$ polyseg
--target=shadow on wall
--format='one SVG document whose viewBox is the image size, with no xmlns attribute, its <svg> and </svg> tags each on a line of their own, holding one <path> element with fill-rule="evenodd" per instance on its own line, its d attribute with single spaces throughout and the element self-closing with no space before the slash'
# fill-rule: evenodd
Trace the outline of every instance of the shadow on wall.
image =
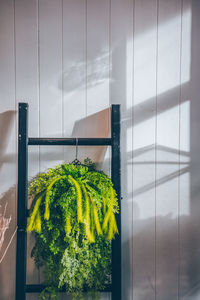
<svg viewBox="0 0 200 300">
<path fill-rule="evenodd" d="M 138 149 L 133 152 L 129 150 L 127 129 L 147 121 L 155 116 L 155 96 L 127 109 L 125 100 L 122 109 L 123 113 L 122 126 L 122 173 L 124 177 L 122 189 L 123 200 L 122 205 L 122 219 L 123 225 L 122 230 L 122 255 L 122 273 L 123 299 L 132 299 L 133 293 L 135 300 L 155 299 L 156 289 L 158 299 L 167 300 L 177 298 L 185 300 L 199 300 L 200 282 L 200 241 L 199 237 L 200 219 L 199 215 L 200 175 L 199 169 L 200 159 L 200 145 L 199 140 L 200 124 L 199 113 L 200 109 L 199 88 L 200 69 L 194 58 L 198 56 L 199 63 L 199 40 L 197 46 L 195 40 L 196 52 L 193 56 L 194 63 L 191 78 L 194 86 L 195 100 L 191 100 L 190 89 L 191 81 L 187 82 L 158 95 L 157 100 L 160 112 L 168 112 L 177 105 L 177 95 L 181 92 L 181 105 L 188 101 L 191 106 L 191 113 L 189 125 L 191 138 L 190 145 L 190 152 L 154 144 Z M 170 214 L 164 216 L 160 215 L 145 218 L 141 218 L 140 213 L 144 216 L 144 211 L 140 212 L 135 200 L 137 196 L 141 196 L 140 201 L 145 200 L 145 193 L 160 186 L 164 186 L 167 182 L 176 180 L 178 189 L 178 180 L 184 174 L 191 176 L 191 180 L 187 179 L 186 186 L 182 193 L 188 188 L 188 196 L 189 216 L 180 212 L 179 218 Z M 158 151 L 164 151 L 166 155 L 160 157 L 167 157 L 161 161 L 155 162 L 169 169 L 166 175 L 155 181 L 153 177 L 149 182 L 142 181 L 145 173 L 138 172 L 142 183 L 138 189 L 134 188 L 134 195 L 127 184 L 131 173 L 126 170 L 133 165 L 143 165 L 144 172 L 148 171 L 149 166 L 155 167 L 154 156 L 151 162 L 146 156 L 133 163 L 132 158 L 156 149 Z M 111 93 L 112 97 L 115 101 L 128 98 L 126 94 L 126 50 L 121 46 L 126 44 L 126 40 L 118 44 L 112 56 L 113 67 L 120 70 L 115 70 L 116 78 L 112 78 Z M 199 7 L 196 11 L 196 18 L 199 24 L 200 3 L 197 3 Z M 182 210 L 185 202 L 180 196 L 180 202 Z M 134 213 L 133 220 L 129 219 L 132 209 Z M 142 208 L 149 209 L 146 201 Z M 130 229 L 134 223 L 133 237 Z M 200 28 L 198 24 L 193 24 L 193 28 Z M 198 32 L 194 32 L 194 39 L 198 36 Z M 171 172 L 176 163 L 176 170 Z M 155 237 L 155 221 L 157 222 L 156 231 Z M 171 161 L 173 154 L 176 159 Z M 117 85 L 120 85 L 119 95 Z M 160 250 L 157 254 L 155 247 Z M 177 282 L 172 282 L 174 277 Z M 186 124 L 189 119 L 185 119 Z M 177 156 L 181 157 L 177 161 Z M 191 165 L 189 161 L 191 157 Z"/>
<path fill-rule="evenodd" d="M 4 208 L 7 202 L 6 216 L 7 218 L 11 216 L 11 222 L 8 229 L 5 233 L 5 236 L 2 248 L 0 252 L 0 259 L 3 259 L 0 265 L 0 286 L 3 290 L 3 298 L 1 298 L 1 292 L 0 295 L 0 299 L 10 299 L 14 299 L 15 287 L 15 273 L 16 267 L 15 269 L 16 246 L 16 233 L 15 235 L 16 225 L 15 205 L 16 197 L 16 186 L 12 186 L 7 192 L 0 196 L 0 204 Z M 3 257 L 4 253 L 5 254 L 4 259 Z"/>
<path fill-rule="evenodd" d="M 191 244 L 194 239 L 195 233 L 194 220 L 191 220 L 190 216 L 180 216 L 181 230 L 181 235 L 183 232 L 187 239 L 185 239 L 181 249 L 181 261 L 178 260 L 177 235 L 177 219 L 172 217 L 170 214 L 165 216 L 157 216 L 157 220 L 160 225 L 157 229 L 157 234 L 159 237 L 159 230 L 162 234 L 162 241 L 161 245 L 157 244 L 157 249 L 159 248 L 160 259 L 157 262 L 157 271 L 163 275 L 156 279 L 156 289 L 162 292 L 162 300 L 174 299 L 174 295 L 176 294 L 177 284 L 173 285 L 173 290 L 171 283 L 171 275 L 174 270 L 174 266 L 177 266 L 177 274 L 178 272 L 178 264 L 181 263 L 181 274 L 185 275 L 180 278 L 182 294 L 180 296 L 183 300 L 193 299 L 200 286 L 199 287 L 200 278 L 200 274 L 198 274 L 197 282 L 191 285 L 190 278 L 194 274 L 191 266 L 195 266 L 195 258 L 192 254 Z M 131 270 L 133 273 L 133 269 L 139 271 L 135 279 L 133 276 L 134 292 L 136 299 L 145 300 L 149 298 L 153 299 L 155 294 L 155 270 L 152 263 L 152 255 L 153 245 L 155 246 L 154 233 L 149 231 L 148 228 L 153 228 L 156 218 L 140 219 L 140 213 L 136 203 L 134 203 L 134 210 L 137 211 L 137 217 L 134 222 L 135 226 L 135 234 L 133 237 L 133 241 L 128 241 L 124 243 L 123 248 L 128 249 L 130 242 L 138 245 L 135 249 L 134 256 L 139 260 L 133 260 L 133 264 Z M 142 261 L 138 259 L 141 256 Z M 176 253 L 172 253 L 172 251 L 176 251 Z M 170 252 L 172 255 L 170 258 Z"/>
<path fill-rule="evenodd" d="M 191 91 L 190 128 L 190 136 L 191 158 L 191 181 L 190 196 L 191 200 L 190 205 L 192 221 L 194 229 L 193 239 L 190 247 L 191 249 L 191 255 L 193 258 L 193 262 L 190 267 L 190 284 L 193 289 L 193 293 L 197 294 L 197 298 L 195 300 L 200 298 L 200 231 L 200 141 L 199 137 L 200 131 L 200 87 L 199 83 L 200 73 L 200 55 L 199 51 L 200 47 L 200 38 L 199 34 L 200 22 L 200 1 L 194 0 L 192 3 L 192 20 L 191 43 Z"/>
<path fill-rule="evenodd" d="M 68 94 L 82 90 L 85 90 L 86 84 L 85 78 L 86 66 L 85 61 L 81 60 L 78 61 L 73 59 L 68 58 L 69 63 L 67 69 L 64 73 L 64 78 L 61 77 L 58 83 L 58 87 L 61 91 L 63 87 L 62 82 L 65 82 L 64 88 L 64 92 Z M 109 69 L 108 64 L 109 56 L 108 51 L 102 51 L 99 55 L 92 60 L 87 60 L 87 89 L 97 86 L 106 80 L 109 76 Z"/>
<path fill-rule="evenodd" d="M 15 111 L 11 110 L 9 111 L 7 111 L 0 114 L 0 156 L 0 168 L 1 168 L 3 163 L 11 162 L 14 163 L 15 161 L 15 157 L 14 155 L 10 156 L 11 155 L 7 156 L 6 153 L 6 149 L 8 145 L 10 136 L 11 129 L 13 125 L 14 120 L 16 113 Z"/>
<path fill-rule="evenodd" d="M 90 115 L 75 122 L 71 136 L 72 137 L 78 137 L 85 138 L 94 137 L 98 138 L 103 137 L 110 137 L 110 108 L 108 108 L 91 115 Z M 105 170 L 109 170 L 109 161 L 105 162 L 104 158 L 106 154 L 107 147 L 96 146 L 96 147 L 87 146 L 87 147 L 83 146 L 79 146 L 77 155 L 79 160 L 82 161 L 87 157 L 91 158 L 100 168 L 103 166 Z M 55 161 L 55 165 L 60 159 L 61 161 L 60 152 L 56 153 L 55 151 L 44 151 L 51 149 L 43 146 L 43 151 L 40 157 L 42 161 L 46 162 Z M 75 147 L 64 147 L 65 155 L 65 162 L 71 162 L 75 159 L 76 151 Z M 33 162 L 38 159 L 37 153 L 33 152 L 29 152 L 29 160 Z"/>
<path fill-rule="evenodd" d="M 15 221 L 16 219 L 15 202 L 16 204 L 16 186 L 10 186 L 9 190 L 5 191 L 5 187 L 7 187 L 9 183 L 12 185 L 10 177 L 14 178 L 16 173 L 15 174 L 16 166 L 16 154 L 14 153 L 15 147 L 15 142 L 10 140 L 16 135 L 13 135 L 14 129 L 13 130 L 16 111 L 7 111 L 0 114 L 0 161 L 1 183 L 1 188 L 0 205 L 2 209 L 7 205 L 5 217 L 11 217 L 11 222 L 9 225 L 9 229 L 5 231 L 5 236 L 2 248 L 0 254 L 0 259 L 1 259 L 12 237 L 16 227 Z M 15 270 L 15 238 L 11 243 L 6 254 L 6 255 L 0 265 L 0 286 L 4 288 L 4 297 L 7 297 L 9 299 L 14 298 Z M 13 145 L 10 147 L 11 143 Z M 0 297 L 1 300 L 1 294 Z"/>
<path fill-rule="evenodd" d="M 134 161 L 134 165 L 138 165 L 142 168 L 155 165 L 155 161 L 153 160 L 151 161 L 143 159 L 145 154 L 149 155 L 147 153 L 155 150 L 155 147 L 158 152 L 163 152 L 168 155 L 174 156 L 175 157 L 170 160 L 164 160 L 160 161 L 160 160 L 157 161 L 157 165 L 170 166 L 181 166 L 179 170 L 174 171 L 172 170 L 168 170 L 167 174 L 164 176 L 156 180 L 156 187 L 157 187 L 166 183 L 181 176 L 181 175 L 186 174 L 190 171 L 190 162 L 179 162 L 176 158 L 180 155 L 185 158 L 190 158 L 190 153 L 186 151 L 181 151 L 177 149 L 172 148 L 161 145 L 159 145 L 153 144 L 148 146 L 140 148 L 136 150 L 132 153 L 128 153 L 128 160 L 129 160 L 128 164 L 130 165 L 132 164 L 131 160 L 132 156 L 134 158 L 141 156 L 142 156 L 141 160 Z M 145 184 L 138 188 L 134 190 L 133 195 L 134 197 L 147 192 L 153 189 L 155 189 L 155 181 L 152 177 L 152 181 Z M 129 193 L 127 196 L 129 200 L 130 199 L 133 193 Z"/>
<path fill-rule="evenodd" d="M 168 110 L 176 106 L 177 105 L 176 101 L 173 100 L 176 99 L 181 87 L 183 98 L 182 96 L 181 102 L 183 103 L 189 99 L 190 99 L 189 90 L 190 82 L 187 82 L 183 84 L 169 90 L 157 96 L 157 101 L 159 104 L 159 110 L 163 112 Z M 131 107 L 132 115 L 134 112 L 134 126 L 138 125 L 138 124 L 148 120 L 149 119 L 155 117 L 155 96 L 151 98 L 136 105 L 132 108 Z M 132 120 L 130 119 L 125 119 L 124 122 L 124 126 L 126 126 L 130 127 L 131 125 Z"/>
<path fill-rule="evenodd" d="M 7 111 L 0 114 L 0 166 L 0 172 L 1 170 L 3 165 L 7 163 L 14 163 L 16 162 L 14 153 L 12 153 L 8 155 L 6 154 L 8 145 L 9 145 L 11 135 L 12 127 L 13 125 L 16 112 L 9 110 L 11 111 Z M 3 209 L 6 205 L 7 202 L 8 204 L 6 211 L 6 216 L 13 212 L 13 207 L 11 207 L 11 204 L 13 204 L 12 200 L 15 201 L 14 199 L 15 195 L 15 187 L 11 187 L 8 191 L 4 192 L 0 197 L 0 205 Z M 3 174 L 4 177 L 6 177 L 6 174 Z M 8 236 L 8 231 L 7 234 Z M 2 193 L 2 189 L 1 192 Z"/>
</svg>

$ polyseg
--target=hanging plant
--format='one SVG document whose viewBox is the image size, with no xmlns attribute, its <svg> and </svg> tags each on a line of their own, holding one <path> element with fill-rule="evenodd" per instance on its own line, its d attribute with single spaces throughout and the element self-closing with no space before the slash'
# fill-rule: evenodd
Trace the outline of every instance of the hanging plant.
<svg viewBox="0 0 200 300">
<path fill-rule="evenodd" d="M 29 196 L 32 200 L 32 203 L 27 227 L 27 231 L 34 232 L 35 236 L 35 244 L 30 255 L 34 258 L 37 267 L 44 266 L 45 290 L 40 294 L 40 299 L 58 299 L 58 292 L 60 288 L 65 288 L 66 292 L 73 295 L 73 299 L 83 299 L 83 293 L 85 290 L 95 292 L 99 290 L 103 290 L 106 284 L 110 283 L 111 271 L 111 241 L 118 232 L 115 215 L 119 210 L 117 196 L 110 178 L 102 171 L 97 171 L 95 165 L 87 158 L 83 165 L 65 164 L 49 169 L 48 172 L 37 175 L 29 185 Z"/>
</svg>

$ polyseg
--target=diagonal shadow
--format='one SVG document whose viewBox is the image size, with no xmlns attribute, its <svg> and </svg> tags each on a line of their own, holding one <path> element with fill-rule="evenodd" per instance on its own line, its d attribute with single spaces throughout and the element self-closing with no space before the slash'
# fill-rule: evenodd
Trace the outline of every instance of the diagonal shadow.
<svg viewBox="0 0 200 300">
<path fill-rule="evenodd" d="M 157 101 L 159 104 L 159 111 L 157 111 L 157 114 L 162 113 L 176 106 L 178 104 L 173 100 L 176 98 L 180 91 L 180 85 L 182 92 L 183 98 L 181 99 L 183 103 L 187 101 L 189 101 L 190 97 L 189 92 L 189 82 L 186 82 L 185 84 L 179 85 L 174 88 L 164 92 L 157 97 Z M 141 103 L 134 106 L 128 110 L 127 109 L 127 114 L 129 115 L 133 114 L 133 110 L 134 112 L 134 126 L 146 121 L 147 120 L 151 118 L 155 117 L 155 97 L 146 100 Z M 131 119 L 126 119 L 126 118 L 122 120 L 123 124 L 123 126 L 131 127 L 133 125 Z"/>
<path fill-rule="evenodd" d="M 2 165 L 7 159 L 5 159 L 6 154 L 6 149 L 8 145 L 10 139 L 12 126 L 14 122 L 15 118 L 16 111 L 12 110 L 10 110 L 0 114 L 0 154 L 0 169 Z M 13 158 L 12 156 L 12 161 L 14 162 Z M 10 160 L 10 157 L 9 158 Z"/>
</svg>

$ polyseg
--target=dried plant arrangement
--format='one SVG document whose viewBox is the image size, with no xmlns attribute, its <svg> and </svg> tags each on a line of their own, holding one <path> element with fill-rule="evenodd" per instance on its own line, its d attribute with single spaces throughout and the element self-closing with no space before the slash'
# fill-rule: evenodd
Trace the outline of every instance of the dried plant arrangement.
<svg viewBox="0 0 200 300">
<path fill-rule="evenodd" d="M 7 205 L 7 202 L 4 209 L 4 214 L 0 213 L 0 253 L 4 242 L 5 234 L 6 230 L 10 228 L 9 227 L 11 220 L 11 216 L 8 218 L 5 217 Z M 10 239 L 10 240 L 3 254 L 0 258 L 0 263 L 1 263 L 6 255 L 7 252 L 17 231 L 17 226 L 16 228 Z"/>
<path fill-rule="evenodd" d="M 3 214 L 0 211 L 0 252 L 4 241 L 4 239 L 6 230 L 9 228 L 9 225 L 11 221 L 11 217 L 7 218 L 5 217 L 7 205 L 6 203 Z M 0 207 L 1 209 L 1 205 Z"/>
</svg>

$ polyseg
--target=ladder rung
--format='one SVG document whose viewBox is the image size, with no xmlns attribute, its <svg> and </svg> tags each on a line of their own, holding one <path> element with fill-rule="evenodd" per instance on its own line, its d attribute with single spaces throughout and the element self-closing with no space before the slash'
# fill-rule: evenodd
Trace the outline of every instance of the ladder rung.
<svg viewBox="0 0 200 300">
<path fill-rule="evenodd" d="M 112 145 L 112 139 L 110 138 L 67 138 L 28 138 L 28 145 L 60 145 L 77 146 L 75 145 L 82 146 L 107 146 Z"/>
<path fill-rule="evenodd" d="M 25 288 L 26 293 L 41 293 L 42 291 L 45 287 L 45 285 L 35 284 L 29 284 L 25 286 L 26 290 Z M 106 286 L 105 284 L 105 289 L 98 291 L 101 292 L 110 292 L 112 291 L 111 286 L 112 288 L 111 284 L 107 284 Z M 62 293 L 66 293 L 66 291 L 64 288 L 59 291 Z"/>
</svg>

